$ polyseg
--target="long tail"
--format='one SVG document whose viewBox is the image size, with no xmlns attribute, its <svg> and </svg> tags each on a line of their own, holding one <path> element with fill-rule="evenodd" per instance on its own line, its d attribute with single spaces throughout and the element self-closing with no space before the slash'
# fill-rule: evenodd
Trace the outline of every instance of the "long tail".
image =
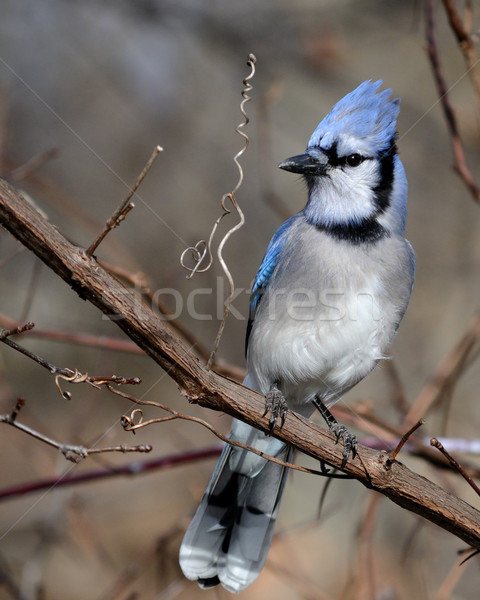
<svg viewBox="0 0 480 600">
<path fill-rule="evenodd" d="M 226 445 L 197 511 L 184 537 L 180 550 L 180 565 L 185 576 L 191 580 L 196 580 L 202 589 L 221 584 L 230 592 L 240 592 L 253 582 L 263 567 L 271 542 L 275 523 L 288 469 L 268 460 L 261 470 L 251 477 L 238 472 L 239 455 L 252 453 Z M 276 455 L 283 460 L 289 460 L 291 449 L 284 444 Z M 231 470 L 233 464 L 237 470 Z"/>
</svg>

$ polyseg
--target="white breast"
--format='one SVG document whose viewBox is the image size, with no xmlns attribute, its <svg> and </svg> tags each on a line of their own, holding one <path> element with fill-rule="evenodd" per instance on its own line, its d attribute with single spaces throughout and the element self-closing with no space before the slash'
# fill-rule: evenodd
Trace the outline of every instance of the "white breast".
<svg viewBox="0 0 480 600">
<path fill-rule="evenodd" d="M 311 408 L 305 406 L 317 393 L 328 404 L 333 402 L 371 371 L 379 360 L 384 357 L 408 301 L 409 290 L 402 294 L 408 300 L 392 298 L 390 281 L 392 277 L 391 265 L 382 260 L 382 253 L 367 251 L 361 247 L 336 242 L 314 229 L 296 237 L 303 242 L 294 242 L 272 278 L 258 310 L 249 343 L 247 384 L 265 394 L 277 380 L 291 408 L 309 415 Z M 405 277 L 405 287 L 411 285 Z"/>
</svg>

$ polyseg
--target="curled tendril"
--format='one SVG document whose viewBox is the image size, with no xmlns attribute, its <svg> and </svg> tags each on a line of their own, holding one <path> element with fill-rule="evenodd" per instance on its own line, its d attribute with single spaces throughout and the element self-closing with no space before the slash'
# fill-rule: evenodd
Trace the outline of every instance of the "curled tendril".
<svg viewBox="0 0 480 600">
<path fill-rule="evenodd" d="M 62 390 L 59 380 L 61 379 L 70 383 L 82 383 L 88 380 L 88 373 L 83 374 L 76 369 L 71 375 L 57 374 L 55 378 L 55 384 L 61 395 L 65 400 L 70 400 L 72 396 L 70 392 Z"/>
<path fill-rule="evenodd" d="M 241 93 L 242 96 L 242 100 L 240 104 L 240 110 L 244 118 L 244 121 L 238 125 L 235 131 L 242 137 L 244 138 L 244 145 L 233 159 L 237 167 L 239 174 L 239 178 L 235 187 L 231 192 L 232 196 L 237 192 L 243 181 L 243 170 L 238 159 L 243 155 L 247 148 L 249 143 L 249 138 L 242 130 L 250 121 L 245 109 L 246 103 L 252 99 L 248 94 L 253 88 L 250 81 L 255 75 L 256 56 L 252 54 L 248 54 L 247 64 L 251 70 L 250 74 L 243 80 L 244 87 Z"/>
<path fill-rule="evenodd" d="M 58 373 L 55 378 L 55 384 L 61 395 L 65 399 L 70 400 L 72 396 L 71 396 L 70 392 L 63 391 L 60 385 L 60 380 L 63 380 L 67 382 L 76 384 L 85 382 L 97 389 L 100 389 L 102 385 L 108 385 L 109 383 L 124 384 L 129 384 L 131 385 L 138 384 L 142 381 L 138 378 L 126 378 L 114 375 L 107 377 L 97 377 L 89 376 L 88 373 L 82 373 L 76 369 L 72 372 L 67 369 L 67 373 Z M 68 370 L 72 373 L 68 374 Z"/>
<path fill-rule="evenodd" d="M 190 272 L 186 279 L 190 279 L 197 272 L 201 273 L 206 271 L 211 267 L 213 260 L 213 256 L 211 248 L 214 236 L 221 221 L 226 215 L 230 213 L 230 210 L 226 210 L 223 206 L 223 197 L 222 199 L 222 206 L 225 212 L 217 218 L 210 234 L 208 241 L 201 240 L 194 246 L 186 248 L 182 253 L 180 259 L 182 267 Z M 190 255 L 196 265 L 192 268 L 186 264 L 186 255 Z M 208 264 L 202 267 L 202 264 L 208 255 Z"/>
<path fill-rule="evenodd" d="M 135 429 L 142 426 L 144 417 L 144 414 L 142 410 L 138 408 L 133 410 L 129 415 L 123 415 L 121 418 L 121 424 L 125 431 L 131 431 L 135 434 Z"/>
<path fill-rule="evenodd" d="M 218 217 L 213 226 L 208 241 L 201 240 L 194 246 L 187 248 L 181 255 L 181 265 L 189 272 L 188 279 L 198 272 L 205 272 L 210 268 L 213 262 L 212 243 L 218 227 L 223 218 L 233 211 L 226 205 L 227 199 L 231 203 L 239 218 L 237 224 L 230 228 L 220 242 L 217 249 L 217 256 L 223 271 L 229 283 L 230 293 L 225 302 L 225 308 L 223 318 L 216 337 L 215 343 L 207 364 L 207 369 L 211 368 L 223 331 L 234 293 L 234 282 L 223 256 L 223 248 L 231 235 L 242 227 L 245 221 L 244 215 L 235 199 L 235 195 L 243 182 L 243 170 L 239 160 L 246 150 L 249 143 L 249 137 L 241 130 L 250 122 L 244 106 L 251 98 L 248 94 L 253 88 L 250 82 L 255 74 L 256 57 L 252 54 L 248 54 L 247 64 L 250 68 L 250 72 L 243 81 L 242 100 L 240 104 L 240 111 L 245 119 L 234 129 L 244 140 L 244 144 L 233 159 L 238 171 L 238 180 L 234 188 L 229 192 L 223 195 L 221 201 L 221 206 L 224 212 Z M 195 263 L 193 267 L 186 264 L 186 258 L 188 254 Z M 203 264 L 206 259 L 207 264 Z"/>
</svg>

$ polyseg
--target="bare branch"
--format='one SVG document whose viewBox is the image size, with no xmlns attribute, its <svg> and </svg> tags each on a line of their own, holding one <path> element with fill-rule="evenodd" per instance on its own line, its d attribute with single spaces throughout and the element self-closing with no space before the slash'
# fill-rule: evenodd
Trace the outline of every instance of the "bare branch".
<svg viewBox="0 0 480 600">
<path fill-rule="evenodd" d="M 29 322 L 22 325 L 15 326 L 9 329 L 5 329 L 0 331 L 0 341 L 4 341 L 10 336 L 20 334 L 30 330 L 34 328 L 34 323 Z"/>
<path fill-rule="evenodd" d="M 144 351 L 140 347 L 130 340 L 90 334 L 52 330 L 45 330 L 36 327 L 29 331 L 29 337 L 34 337 L 59 342 L 104 349 L 112 351 L 124 352 L 139 355 L 145 355 Z M 210 354 L 206 347 L 198 341 L 180 321 L 176 320 L 173 329 L 179 333 L 182 338 L 189 343 L 192 350 L 197 352 L 202 359 L 207 360 Z M 245 376 L 245 369 L 221 360 L 214 362 L 214 369 L 218 372 L 233 380 L 241 382 Z M 8 329 L 14 329 L 23 325 L 0 313 L 0 325 Z M 171 327 L 173 321 L 169 318 L 167 322 Z M 153 305 L 157 308 L 157 303 Z M 110 272 L 110 268 L 106 269 Z"/>
<path fill-rule="evenodd" d="M 478 59 L 476 55 L 475 42 L 470 32 L 472 13 L 472 7 L 466 7 L 466 14 L 465 25 L 463 24 L 452 0 L 443 0 L 443 2 L 451 28 L 455 35 L 464 57 L 475 94 L 478 106 L 480 107 L 480 80 L 477 67 L 478 63 Z"/>
<path fill-rule="evenodd" d="M 447 459 L 454 469 L 458 471 L 464 478 L 480 497 L 480 489 L 475 483 L 472 479 L 465 471 L 461 465 L 451 456 L 438 439 L 432 438 L 430 442 L 432 446 L 438 449 Z"/>
<path fill-rule="evenodd" d="M 126 270 L 99 260 L 98 262 L 108 271 L 118 277 L 122 280 L 132 285 L 139 291 L 148 298 L 151 306 L 156 308 L 163 315 L 170 326 L 198 353 L 201 358 L 208 359 L 210 352 L 202 342 L 195 337 L 192 333 L 174 314 L 161 299 L 159 295 L 152 292 L 146 276 L 142 273 L 131 273 Z"/>
<path fill-rule="evenodd" d="M 130 200 L 147 174 L 158 155 L 163 149 L 162 147 L 157 145 L 131 190 L 124 202 L 120 205 L 113 215 L 107 221 L 104 229 L 89 247 L 86 252 L 88 256 L 92 255 L 109 232 L 120 224 L 126 216 L 130 210 L 134 208 L 134 204 Z"/>
<path fill-rule="evenodd" d="M 84 229 L 93 236 L 105 225 L 97 218 L 87 213 L 79 203 L 75 202 L 71 196 L 49 178 L 29 169 L 23 172 L 23 176 L 29 189 L 33 189 L 35 197 L 39 197 L 61 214 L 68 215 L 68 219 L 74 221 L 78 228 Z M 104 240 L 103 245 L 111 260 L 121 261 L 125 264 L 134 265 L 132 257 L 118 241 L 115 237 L 111 236 Z M 23 163 L 19 163 L 4 153 L 0 158 L 6 170 L 10 172 L 8 179 L 14 186 L 18 182 L 11 179 L 11 173 L 18 169 L 23 167 Z"/>
<path fill-rule="evenodd" d="M 27 600 L 27 598 L 21 590 L 17 585 L 13 577 L 7 564 L 4 562 L 3 557 L 0 556 L 0 586 L 4 588 L 10 595 L 8 596 L 14 600 Z"/>
<path fill-rule="evenodd" d="M 109 452 L 150 452 L 153 448 L 148 445 L 142 445 L 130 447 L 124 445 L 104 448 L 89 448 L 79 445 L 67 444 L 59 442 L 17 421 L 17 417 L 25 402 L 23 398 L 19 398 L 12 412 L 8 414 L 0 415 L 0 423 L 4 423 L 11 426 L 44 443 L 60 450 L 66 459 L 76 463 L 90 455 Z"/>
<path fill-rule="evenodd" d="M 162 321 L 134 295 L 129 293 L 118 281 L 102 269 L 94 259 L 86 255 L 85 251 L 70 242 L 5 182 L 0 180 L 0 223 L 40 258 L 79 294 L 106 314 L 114 316 L 114 322 L 150 356 L 176 381 L 189 401 L 216 410 L 221 410 L 265 432 L 269 431 L 268 418 L 264 417 L 264 397 L 212 371 L 207 371 L 195 356 L 167 329 Z M 367 486 L 383 494 L 399 505 L 426 518 L 459 537 L 472 547 L 480 548 L 480 511 L 396 461 L 389 470 L 384 469 L 387 455 L 361 446 L 359 450 L 363 460 L 350 460 L 343 470 Z M 295 413 L 289 411 L 282 429 L 275 427 L 272 435 L 294 446 L 310 456 L 339 468 L 343 461 L 343 449 L 335 443 L 334 435 Z M 369 468 L 366 472 L 363 463 Z"/>
<path fill-rule="evenodd" d="M 34 327 L 34 323 L 28 323 L 24 325 L 0 331 L 0 341 L 35 361 L 51 373 L 56 375 L 55 382 L 61 396 L 68 400 L 71 400 L 71 393 L 62 391 L 59 381 L 61 379 L 72 384 L 81 383 L 87 383 L 97 388 L 103 385 L 114 383 L 120 385 L 126 384 L 131 385 L 142 383 L 139 378 L 127 378 L 115 375 L 109 376 L 89 376 L 88 373 L 82 373 L 76 369 L 61 368 L 54 365 L 46 360 L 9 339 L 9 336 L 23 333 L 30 330 Z"/>
<path fill-rule="evenodd" d="M 29 332 L 29 337 L 41 338 L 47 340 L 105 349 L 136 354 L 144 354 L 144 352 L 135 344 L 129 340 L 119 339 L 90 334 L 52 330 L 45 330 L 36 327 Z M 14 329 L 22 326 L 21 324 L 11 319 L 3 314 L 0 314 L 0 326 L 9 329 Z"/>
<path fill-rule="evenodd" d="M 450 600 L 455 597 L 454 590 L 461 578 L 467 566 L 467 560 L 472 557 L 469 556 L 459 564 L 457 560 L 455 560 L 446 576 L 432 600 Z"/>
<path fill-rule="evenodd" d="M 148 460 L 138 461 L 119 466 L 110 466 L 99 469 L 64 475 L 56 478 L 48 478 L 13 486 L 8 488 L 0 489 L 0 500 L 16 497 L 21 497 L 28 493 L 36 492 L 53 487 L 61 487 L 79 484 L 86 482 L 121 476 L 135 476 L 178 465 L 190 464 L 196 461 L 219 456 L 222 450 L 221 445 L 216 445 Z"/>
<path fill-rule="evenodd" d="M 384 449 L 386 443 L 391 447 L 405 434 L 402 427 L 391 425 L 383 420 L 368 407 L 358 403 L 353 410 L 339 407 L 335 407 L 335 413 L 341 421 L 348 424 L 351 423 L 360 428 L 365 428 L 364 420 L 368 422 L 368 428 L 372 434 L 385 441 L 383 445 L 380 449 Z M 411 436 L 408 442 L 409 446 L 409 451 L 416 456 L 421 457 L 435 467 L 444 469 L 448 464 L 441 456 L 430 447 L 430 438 L 426 439 L 419 439 L 415 436 Z M 461 452 L 468 452 L 469 450 L 475 454 L 479 453 L 479 440 L 465 440 L 455 439 L 453 442 L 454 446 Z M 480 477 L 480 469 L 471 462 L 466 468 L 472 477 Z M 373 448 L 378 448 L 378 443 L 371 444 L 374 440 L 367 438 L 363 443 L 367 442 Z"/>
<path fill-rule="evenodd" d="M 468 365 L 468 361 L 471 359 L 480 339 L 480 314 L 476 313 L 471 320 L 461 337 L 450 352 L 442 359 L 433 375 L 424 387 L 408 413 L 405 420 L 408 425 L 417 422 L 420 418 L 424 417 L 428 410 L 440 400 L 447 391 L 451 391 Z"/>
<path fill-rule="evenodd" d="M 59 151 L 58 148 L 52 147 L 32 157 L 25 163 L 13 169 L 9 175 L 9 179 L 16 183 L 26 178 L 39 169 L 45 164 L 57 156 Z"/>
<path fill-rule="evenodd" d="M 395 462 L 397 456 L 407 441 L 411 436 L 418 428 L 424 424 L 424 420 L 422 418 L 404 434 L 398 443 L 396 447 L 389 455 L 386 462 L 386 468 L 389 469 L 391 465 Z"/>
<path fill-rule="evenodd" d="M 448 88 L 443 73 L 439 57 L 434 14 L 434 0 L 425 0 L 426 35 L 428 56 L 430 60 L 435 81 L 438 93 L 449 131 L 455 160 L 455 168 L 469 189 L 476 202 L 480 202 L 480 189 L 476 183 L 467 165 L 461 141 L 453 108 L 448 97 Z"/>
</svg>

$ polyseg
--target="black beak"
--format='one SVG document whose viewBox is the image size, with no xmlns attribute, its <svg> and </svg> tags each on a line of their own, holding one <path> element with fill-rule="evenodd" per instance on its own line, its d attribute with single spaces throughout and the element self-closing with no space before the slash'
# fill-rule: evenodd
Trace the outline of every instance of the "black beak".
<svg viewBox="0 0 480 600">
<path fill-rule="evenodd" d="M 326 174 L 326 164 L 319 161 L 307 153 L 294 156 L 286 159 L 277 166 L 280 168 L 287 171 L 304 175 L 314 175 L 321 176 Z"/>
</svg>

